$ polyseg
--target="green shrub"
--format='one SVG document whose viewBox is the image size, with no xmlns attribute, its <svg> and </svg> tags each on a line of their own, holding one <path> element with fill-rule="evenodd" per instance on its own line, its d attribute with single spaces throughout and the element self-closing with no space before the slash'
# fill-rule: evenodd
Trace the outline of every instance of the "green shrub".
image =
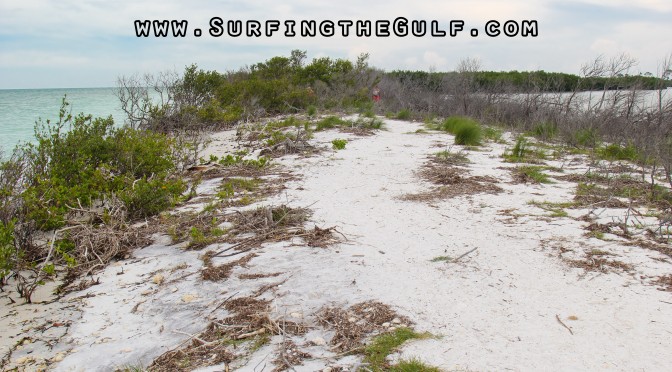
<svg viewBox="0 0 672 372">
<path fill-rule="evenodd" d="M 343 139 L 335 139 L 331 142 L 332 144 L 334 149 L 339 150 L 344 150 L 347 143 L 347 140 Z"/>
<path fill-rule="evenodd" d="M 630 144 L 625 146 L 621 146 L 618 144 L 611 144 L 597 149 L 597 153 L 600 158 L 607 160 L 619 160 L 636 161 L 640 158 L 639 153 L 637 149 L 634 145 Z"/>
<path fill-rule="evenodd" d="M 67 214 L 72 207 L 89 207 L 116 194 L 122 200 L 132 217 L 143 217 L 152 215 L 170 206 L 173 199 L 179 196 L 187 187 L 181 180 L 170 178 L 177 171 L 171 148 L 172 142 L 166 135 L 128 128 L 115 128 L 111 117 L 105 119 L 82 115 L 72 118 L 62 110 L 59 122 L 54 125 L 48 122 L 36 124 L 37 145 L 28 145 L 24 151 L 33 168 L 27 175 L 26 183 L 29 185 L 22 194 L 26 206 L 27 218 L 36 222 L 39 229 L 57 228 L 64 225 Z"/>
<path fill-rule="evenodd" d="M 4 285 L 4 278 L 12 272 L 19 257 L 14 244 L 14 225 L 15 221 L 11 221 L 6 224 L 0 221 L 0 285 Z"/>
<path fill-rule="evenodd" d="M 74 118 L 65 112 L 68 105 L 64 98 L 57 122 L 37 122 L 35 128 L 35 142 L 17 147 L 11 158 L 0 166 L 0 278 L 11 271 L 39 268 L 33 282 L 19 291 L 29 301 L 35 287 L 43 282 L 43 275 L 53 275 L 58 264 L 86 270 L 89 260 L 103 260 L 90 250 L 117 249 L 121 251 L 135 246 L 133 241 L 120 242 L 120 247 L 90 247 L 81 242 L 83 233 L 104 234 L 111 232 L 98 226 L 101 222 L 113 229 L 125 229 L 133 219 L 154 215 L 174 205 L 187 188 L 187 183 L 178 175 L 176 153 L 173 148 L 173 139 L 163 134 L 130 128 L 116 128 L 111 118 L 96 118 L 81 114 Z M 78 225 L 89 224 L 91 228 L 77 230 L 78 238 L 71 237 L 71 226 L 59 232 L 51 247 L 42 239 L 40 231 L 58 229 L 66 225 Z M 35 264 L 46 257 L 51 252 L 49 262 Z M 13 181 L 13 189 L 5 187 Z"/>
</svg>

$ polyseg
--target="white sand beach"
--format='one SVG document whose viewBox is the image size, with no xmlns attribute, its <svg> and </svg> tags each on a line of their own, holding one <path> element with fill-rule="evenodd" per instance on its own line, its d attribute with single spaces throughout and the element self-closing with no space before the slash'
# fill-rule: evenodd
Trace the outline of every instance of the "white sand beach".
<svg viewBox="0 0 672 372">
<path fill-rule="evenodd" d="M 464 152 L 471 163 L 461 166 L 465 176 L 489 176 L 503 190 L 498 193 L 476 193 L 424 201 L 405 200 L 404 195 L 428 191 L 433 186 L 416 174 L 434 153 L 443 150 L 460 151 L 447 133 L 415 133 L 423 124 L 385 119 L 385 129 L 367 137 L 330 130 L 316 133 L 311 143 L 327 149 L 312 156 L 287 155 L 273 160 L 294 175 L 281 193 L 243 208 L 282 204 L 313 210 L 305 228 L 333 228 L 340 241 L 325 248 L 307 246 L 300 238 L 262 244 L 248 263 L 234 267 L 230 278 L 215 282 L 200 279 L 204 251 L 226 249 L 227 243 L 196 250 L 183 250 L 183 244 L 173 245 L 166 235 L 157 236 L 154 245 L 135 251 L 127 260 L 116 262 L 94 276 L 101 284 L 68 295 L 50 306 L 9 304 L 8 293 L 2 293 L 0 321 L 3 353 L 23 337 L 30 339 L 12 353 L 10 367 L 20 370 L 100 371 L 147 366 L 164 352 L 183 346 L 213 321 L 228 315 L 222 304 L 227 298 L 249 296 L 266 284 L 272 286 L 258 297 L 271 301 L 272 315 L 304 323 L 309 332 L 291 339 L 311 356 L 292 368 L 297 371 L 361 369 L 361 356 L 336 353 L 329 342 L 334 332 L 319 326 L 315 314 L 326 306 L 345 307 L 371 300 L 386 304 L 411 321 L 413 329 L 436 336 L 407 342 L 391 360 L 415 358 L 446 371 L 580 371 L 664 371 L 672 369 L 672 293 L 655 283 L 658 278 L 672 273 L 672 259 L 663 253 L 628 243 L 625 239 L 608 233 L 600 239 L 586 235 L 586 208 L 566 208 L 567 216 L 549 217 L 549 212 L 529 202 L 563 202 L 573 200 L 576 182 L 555 179 L 549 184 L 514 183 L 502 153 L 514 143 L 513 135 L 505 134 L 506 143 L 490 143 Z M 268 343 L 231 363 L 231 368 L 243 371 L 269 371 L 283 337 L 275 334 Z M 550 177 L 585 173 L 590 166 L 583 155 L 570 155 L 547 162 Z M 214 134 L 206 155 L 222 156 L 235 150 L 235 129 Z M 571 260 L 584 259 L 589 252 L 605 252 L 624 267 L 601 266 L 594 270 L 577 267 Z M 594 221 L 604 224 L 623 219 L 625 211 L 617 208 L 593 208 Z M 198 191 L 201 198 L 214 193 L 219 182 L 217 178 L 203 182 Z M 281 273 L 273 277 L 241 279 L 243 273 Z M 348 139 L 345 150 L 330 149 L 334 138 Z M 642 215 L 638 224 L 657 228 L 657 221 Z M 212 259 L 217 265 L 240 259 L 242 255 Z M 200 370 L 223 371 L 222 364 Z M 188 208 L 202 208 L 197 199 Z"/>
</svg>

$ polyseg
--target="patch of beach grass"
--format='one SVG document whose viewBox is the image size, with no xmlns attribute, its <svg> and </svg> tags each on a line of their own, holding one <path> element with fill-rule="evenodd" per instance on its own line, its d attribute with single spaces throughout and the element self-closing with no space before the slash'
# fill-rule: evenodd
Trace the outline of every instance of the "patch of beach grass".
<svg viewBox="0 0 672 372">
<path fill-rule="evenodd" d="M 394 352 L 403 344 L 408 340 L 417 339 L 426 339 L 433 336 L 428 333 L 418 333 L 411 329 L 406 327 L 402 327 L 391 332 L 382 334 L 373 338 L 364 351 L 364 362 L 369 364 L 369 368 L 373 371 L 388 371 L 393 367 L 387 362 L 387 357 Z M 408 364 L 402 364 L 402 367 L 408 368 Z"/>
<path fill-rule="evenodd" d="M 539 166 L 520 166 L 513 169 L 514 179 L 516 182 L 525 183 L 551 183 L 550 178 L 542 171 L 546 168 Z"/>
</svg>

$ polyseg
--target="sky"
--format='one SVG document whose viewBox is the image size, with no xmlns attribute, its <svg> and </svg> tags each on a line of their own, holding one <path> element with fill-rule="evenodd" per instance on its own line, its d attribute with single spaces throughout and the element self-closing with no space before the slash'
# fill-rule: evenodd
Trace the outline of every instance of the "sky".
<svg viewBox="0 0 672 372">
<path fill-rule="evenodd" d="M 482 70 L 540 70 L 578 74 L 582 65 L 602 56 L 608 59 L 625 53 L 639 62 L 628 73 L 657 73 L 664 58 L 672 53 L 672 1 L 668 0 L 507 0 L 420 0 L 410 1 L 344 0 L 324 2 L 313 0 L 186 1 L 168 0 L 149 1 L 133 0 L 0 0 L 0 89 L 98 87 L 116 86 L 117 77 L 171 70 L 182 71 L 186 65 L 197 64 L 201 69 L 223 71 L 235 70 L 277 56 L 288 56 L 293 49 L 306 50 L 309 59 L 323 57 L 354 59 L 363 52 L 369 53 L 369 64 L 385 70 L 415 70 L 452 71 L 465 58 L 478 59 Z M 427 22 L 436 21 L 440 30 L 448 31 L 451 21 L 464 21 L 464 30 L 454 37 L 408 36 L 373 37 L 341 36 L 325 37 L 284 37 L 284 23 L 273 36 L 251 37 L 211 36 L 208 31 L 212 17 L 220 17 L 224 22 L 232 20 L 264 22 L 268 20 L 295 21 L 386 20 L 392 22 L 398 17 Z M 188 20 L 188 37 L 136 37 L 134 20 Z M 537 37 L 485 36 L 485 24 L 491 20 L 506 22 L 537 21 Z M 194 37 L 194 28 L 202 29 L 202 37 Z M 480 30 L 477 38 L 470 35 L 470 29 Z"/>
</svg>

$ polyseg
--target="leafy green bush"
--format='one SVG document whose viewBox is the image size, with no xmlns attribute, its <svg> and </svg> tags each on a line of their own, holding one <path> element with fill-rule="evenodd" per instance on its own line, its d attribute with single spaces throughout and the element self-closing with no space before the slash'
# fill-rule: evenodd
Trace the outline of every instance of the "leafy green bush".
<svg viewBox="0 0 672 372">
<path fill-rule="evenodd" d="M 38 144 L 26 146 L 25 154 L 30 160 L 33 169 L 26 176 L 27 187 L 23 193 L 28 219 L 35 221 L 39 229 L 51 229 L 63 226 L 72 208 L 92 207 L 107 197 L 118 196 L 124 203 L 131 217 L 145 217 L 166 209 L 186 188 L 182 180 L 170 178 L 176 171 L 175 161 L 172 157 L 171 140 L 164 134 L 128 128 L 115 128 L 111 117 L 105 119 L 82 115 L 73 118 L 62 109 L 58 124 L 38 123 L 35 134 Z"/>
<path fill-rule="evenodd" d="M 145 130 L 115 127 L 112 118 L 96 118 L 81 114 L 73 118 L 66 110 L 68 105 L 64 98 L 57 122 L 39 121 L 35 127 L 35 142 L 15 148 L 11 158 L 0 165 L 0 276 L 5 276 L 8 272 L 29 269 L 38 272 L 32 284 L 26 286 L 19 292 L 29 301 L 34 288 L 42 282 L 42 275 L 52 275 L 57 264 L 86 269 L 87 262 L 76 262 L 80 259 L 95 259 L 97 263 L 103 260 L 91 250 L 110 249 L 118 253 L 134 245 L 136 240 L 117 237 L 114 229 L 124 230 L 133 219 L 154 215 L 166 209 L 182 198 L 188 184 L 178 175 L 177 156 L 172 147 L 174 141 L 166 135 Z M 81 234 L 112 234 L 111 240 L 121 239 L 115 247 L 100 247 Z M 39 237 L 39 231 L 55 230 L 50 244 Z M 36 264 L 48 256 L 50 261 Z M 106 227 L 100 228 L 102 222 Z"/>
<path fill-rule="evenodd" d="M 341 150 L 345 149 L 347 142 L 347 140 L 343 139 L 335 139 L 331 142 L 332 144 L 334 149 L 339 150 Z"/>
</svg>

